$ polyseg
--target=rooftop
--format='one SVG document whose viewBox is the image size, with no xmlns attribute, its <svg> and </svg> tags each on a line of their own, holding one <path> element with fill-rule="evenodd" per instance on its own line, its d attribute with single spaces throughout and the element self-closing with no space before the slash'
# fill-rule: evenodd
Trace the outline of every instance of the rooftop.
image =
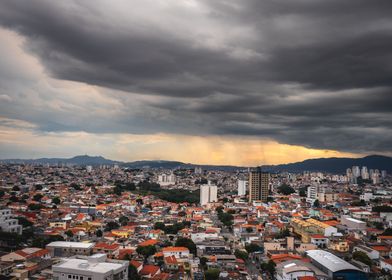
<svg viewBox="0 0 392 280">
<path fill-rule="evenodd" d="M 94 261 L 91 259 L 86 259 L 71 258 L 67 259 L 63 259 L 59 264 L 53 265 L 54 270 L 57 269 L 70 269 L 84 271 L 89 271 L 97 273 L 107 273 L 114 270 L 122 269 L 128 265 L 128 262 L 126 261 L 122 263 L 118 262 L 114 263 L 115 262 L 106 262 Z"/>
<path fill-rule="evenodd" d="M 328 269 L 333 272 L 336 272 L 342 270 L 359 270 L 358 268 L 329 252 L 321 250 L 308 250 L 307 253 L 309 257 Z"/>
<path fill-rule="evenodd" d="M 57 247 L 74 248 L 80 248 L 89 249 L 94 247 L 95 243 L 76 242 L 59 241 L 56 241 L 48 244 L 47 246 L 52 247 Z"/>
</svg>

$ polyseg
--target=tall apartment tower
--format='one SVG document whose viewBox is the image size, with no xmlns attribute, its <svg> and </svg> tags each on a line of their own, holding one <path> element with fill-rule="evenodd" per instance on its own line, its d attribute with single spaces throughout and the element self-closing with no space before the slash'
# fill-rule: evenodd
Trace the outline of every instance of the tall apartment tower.
<svg viewBox="0 0 392 280">
<path fill-rule="evenodd" d="M 250 203 L 254 201 L 260 201 L 267 202 L 268 195 L 269 189 L 269 183 L 270 177 L 269 173 L 265 172 L 262 172 L 260 168 L 255 169 L 257 170 L 250 171 L 249 176 L 249 201 Z"/>
<path fill-rule="evenodd" d="M 207 184 L 201 185 L 200 188 L 200 204 L 203 206 L 208 204 L 209 203 L 216 202 L 218 201 L 217 196 L 217 186 L 215 185 L 210 184 L 210 182 Z"/>
</svg>

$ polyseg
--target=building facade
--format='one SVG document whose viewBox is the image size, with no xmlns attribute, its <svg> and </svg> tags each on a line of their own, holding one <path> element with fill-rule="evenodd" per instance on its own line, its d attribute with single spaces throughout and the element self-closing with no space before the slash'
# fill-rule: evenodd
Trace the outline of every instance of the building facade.
<svg viewBox="0 0 392 280">
<path fill-rule="evenodd" d="M 262 172 L 260 168 L 258 168 L 255 170 L 250 172 L 249 175 L 249 202 L 251 203 L 254 201 L 258 201 L 267 202 L 268 195 L 269 191 L 269 185 L 270 177 L 269 173 L 265 172 Z"/>
</svg>

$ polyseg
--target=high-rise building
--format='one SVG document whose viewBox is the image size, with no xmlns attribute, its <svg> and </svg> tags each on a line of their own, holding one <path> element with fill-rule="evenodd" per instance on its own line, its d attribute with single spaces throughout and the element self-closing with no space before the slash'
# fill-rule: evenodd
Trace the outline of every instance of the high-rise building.
<svg viewBox="0 0 392 280">
<path fill-rule="evenodd" d="M 359 176 L 361 175 L 359 166 L 353 166 L 352 169 L 352 173 L 355 178 L 361 177 Z"/>
<path fill-rule="evenodd" d="M 163 173 L 158 176 L 158 182 L 161 186 L 165 186 L 174 185 L 176 182 L 176 177 L 173 173 L 169 174 Z"/>
<path fill-rule="evenodd" d="M 262 172 L 260 168 L 255 169 L 257 170 L 251 171 L 250 170 L 249 177 L 249 202 L 257 201 L 261 201 L 266 202 L 268 197 L 269 187 L 269 182 L 270 178 L 269 173 L 265 172 Z"/>
<path fill-rule="evenodd" d="M 202 206 L 212 202 L 216 202 L 218 201 L 217 196 L 217 186 L 215 185 L 210 184 L 210 182 L 207 184 L 201 185 L 200 188 L 200 203 Z"/>
<path fill-rule="evenodd" d="M 366 166 L 363 166 L 361 171 L 361 175 L 362 179 L 366 179 L 365 180 L 369 179 L 369 175 L 368 170 Z"/>
<path fill-rule="evenodd" d="M 196 174 L 202 174 L 203 172 L 203 171 L 202 167 L 195 167 L 194 172 Z"/>
<path fill-rule="evenodd" d="M 248 185 L 248 181 L 246 180 L 238 180 L 238 196 L 245 196 L 246 194 L 247 189 Z"/>
</svg>

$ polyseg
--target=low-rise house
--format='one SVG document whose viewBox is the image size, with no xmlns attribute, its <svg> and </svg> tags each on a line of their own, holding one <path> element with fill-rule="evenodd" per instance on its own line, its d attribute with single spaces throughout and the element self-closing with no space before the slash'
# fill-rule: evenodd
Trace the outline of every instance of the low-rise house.
<svg viewBox="0 0 392 280">
<path fill-rule="evenodd" d="M 117 258 L 119 254 L 119 248 L 120 248 L 119 244 L 113 243 L 114 244 L 110 244 L 103 242 L 99 242 L 98 244 L 97 242 L 93 248 L 93 252 L 94 254 L 98 253 L 102 253 L 106 254 L 109 258 Z"/>
<path fill-rule="evenodd" d="M 3 262 L 21 262 L 28 261 L 34 259 L 49 259 L 50 257 L 49 251 L 46 249 L 36 248 L 32 247 L 34 248 L 27 248 L 20 250 L 15 251 L 2 256 L 0 259 Z"/>
</svg>

